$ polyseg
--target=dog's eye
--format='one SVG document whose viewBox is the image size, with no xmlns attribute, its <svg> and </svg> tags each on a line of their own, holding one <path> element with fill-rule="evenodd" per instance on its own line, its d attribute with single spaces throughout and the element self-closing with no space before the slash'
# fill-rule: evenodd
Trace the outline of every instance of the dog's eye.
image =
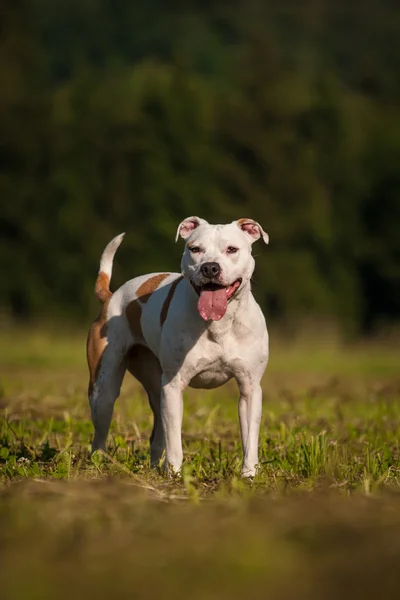
<svg viewBox="0 0 400 600">
<path fill-rule="evenodd" d="M 189 248 L 190 252 L 193 253 L 199 253 L 201 252 L 201 248 L 197 246 L 193 246 Z"/>
<path fill-rule="evenodd" d="M 239 250 L 238 248 L 233 246 L 229 246 L 227 249 L 227 253 L 229 254 L 233 254 L 237 252 Z"/>
</svg>

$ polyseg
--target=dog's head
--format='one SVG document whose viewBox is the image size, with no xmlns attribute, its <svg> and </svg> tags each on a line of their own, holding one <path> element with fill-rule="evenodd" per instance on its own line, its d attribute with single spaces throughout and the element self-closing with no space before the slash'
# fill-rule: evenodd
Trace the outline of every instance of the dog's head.
<svg viewBox="0 0 400 600">
<path fill-rule="evenodd" d="M 181 262 L 181 270 L 184 275 L 191 283 L 199 296 L 198 309 L 203 319 L 207 321 L 221 319 L 225 314 L 228 302 L 239 295 L 244 286 L 250 279 L 254 270 L 255 262 L 251 252 L 253 243 L 261 237 L 268 244 L 269 239 L 259 223 L 251 219 L 243 218 L 226 225 L 212 225 L 203 219 L 195 216 L 186 219 L 180 223 L 177 232 L 176 241 L 180 235 L 186 242 L 185 250 Z"/>
</svg>

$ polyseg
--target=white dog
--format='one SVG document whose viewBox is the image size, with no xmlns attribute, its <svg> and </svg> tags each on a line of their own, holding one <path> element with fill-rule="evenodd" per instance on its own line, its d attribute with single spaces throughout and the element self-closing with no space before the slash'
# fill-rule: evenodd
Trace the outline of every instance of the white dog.
<svg viewBox="0 0 400 600">
<path fill-rule="evenodd" d="M 109 288 L 114 255 L 123 238 L 124 233 L 112 240 L 104 250 L 95 289 L 97 298 L 103 303 L 99 316 L 90 329 L 87 344 L 87 355 L 90 374 L 89 397 L 95 433 L 92 450 L 104 449 L 112 416 L 114 403 L 119 394 L 126 368 L 144 385 L 154 416 L 154 426 L 150 440 L 152 464 L 158 464 L 165 448 L 167 469 L 179 473 L 183 458 L 181 435 L 183 408 L 183 392 L 187 386 L 210 389 L 220 386 L 232 378 L 236 379 L 240 391 L 239 416 L 244 456 L 242 476 L 255 476 L 258 460 L 258 442 L 262 405 L 262 393 L 260 382 L 268 361 L 268 335 L 264 317 L 251 292 L 250 280 L 254 269 L 254 259 L 251 253 L 252 244 L 261 237 L 268 244 L 268 236 L 256 221 L 243 218 L 226 225 L 212 225 L 199 217 L 189 217 L 179 225 L 176 238 L 180 236 L 187 241 L 181 264 L 181 273 L 164 273 L 149 274 L 130 280 L 112 294 Z"/>
</svg>

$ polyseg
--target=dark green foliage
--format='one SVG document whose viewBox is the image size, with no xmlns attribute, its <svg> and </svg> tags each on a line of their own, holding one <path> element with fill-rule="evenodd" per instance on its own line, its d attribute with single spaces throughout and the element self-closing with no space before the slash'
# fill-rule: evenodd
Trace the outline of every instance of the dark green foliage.
<svg viewBox="0 0 400 600">
<path fill-rule="evenodd" d="M 399 316 L 400 240 L 398 229 L 400 210 L 400 79 L 400 18 L 393 2 L 377 0 L 361 3 L 327 0 L 273 3 L 260 0 L 210 3 L 114 2 L 103 0 L 22 0 L 5 3 L 0 10 L 4 31 L 0 44 L 0 234 L 1 304 L 16 317 L 44 315 L 50 310 L 85 319 L 93 307 L 92 290 L 101 251 L 110 238 L 124 230 L 128 232 L 117 258 L 114 285 L 143 272 L 179 268 L 180 247 L 172 245 L 176 226 L 183 217 L 197 213 L 214 223 L 249 216 L 260 220 L 270 235 L 272 245 L 257 260 L 255 293 L 270 317 L 292 319 L 297 317 L 338 318 L 345 326 L 365 331 Z"/>
</svg>

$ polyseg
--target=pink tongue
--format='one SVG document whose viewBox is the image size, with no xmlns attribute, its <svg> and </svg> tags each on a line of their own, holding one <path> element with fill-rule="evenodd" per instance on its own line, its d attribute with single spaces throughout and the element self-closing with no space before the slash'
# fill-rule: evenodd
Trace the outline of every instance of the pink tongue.
<svg viewBox="0 0 400 600">
<path fill-rule="evenodd" d="M 225 288 L 214 290 L 201 290 L 198 302 L 198 309 L 201 316 L 205 321 L 214 320 L 216 321 L 221 319 L 225 314 L 227 307 L 227 293 Z"/>
</svg>

